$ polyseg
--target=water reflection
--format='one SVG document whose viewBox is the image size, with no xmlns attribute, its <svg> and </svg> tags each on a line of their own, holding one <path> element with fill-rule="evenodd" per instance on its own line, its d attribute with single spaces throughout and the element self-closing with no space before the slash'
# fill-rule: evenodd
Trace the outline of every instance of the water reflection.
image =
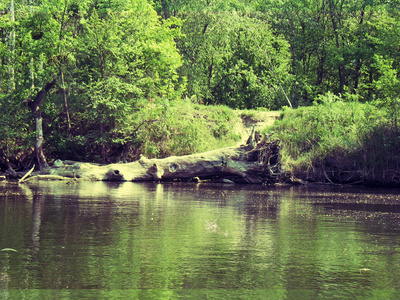
<svg viewBox="0 0 400 300">
<path fill-rule="evenodd" d="M 183 298 L 254 299 L 261 298 L 286 299 L 347 298 L 351 297 L 372 298 L 396 298 L 399 285 L 400 248 L 398 198 L 396 193 L 383 194 L 366 190 L 287 188 L 170 183 L 166 184 L 87 182 L 68 185 L 62 182 L 42 182 L 36 185 L 0 185 L 0 249 L 9 248 L 16 249 L 17 253 L 0 252 L 0 285 L 3 297 L 11 299 L 24 297 L 33 298 L 49 294 L 58 299 L 69 298 L 93 298 L 170 299 Z"/>
</svg>

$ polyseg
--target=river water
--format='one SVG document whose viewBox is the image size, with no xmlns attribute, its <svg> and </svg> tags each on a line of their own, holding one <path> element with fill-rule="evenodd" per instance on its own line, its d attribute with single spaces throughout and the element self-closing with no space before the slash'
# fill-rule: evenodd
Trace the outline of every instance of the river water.
<svg viewBox="0 0 400 300">
<path fill-rule="evenodd" d="M 283 187 L 220 185 L 188 183 L 123 183 L 89 182 L 67 184 L 63 182 L 42 182 L 34 184 L 0 184 L 0 299 L 351 299 L 400 299 L 400 195 L 398 190 L 378 190 L 322 186 L 318 187 Z"/>
</svg>

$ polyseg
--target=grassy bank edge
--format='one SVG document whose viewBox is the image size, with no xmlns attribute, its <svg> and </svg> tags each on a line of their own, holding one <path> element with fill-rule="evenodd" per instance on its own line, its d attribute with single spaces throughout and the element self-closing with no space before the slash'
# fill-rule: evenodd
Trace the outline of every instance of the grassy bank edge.
<svg viewBox="0 0 400 300">
<path fill-rule="evenodd" d="M 368 103 L 347 102 L 336 99 L 324 99 L 326 100 L 308 107 L 302 107 L 295 109 L 285 109 L 278 120 L 271 126 L 264 129 L 264 133 L 273 133 L 273 137 L 281 139 L 283 168 L 294 177 L 313 182 L 317 181 L 338 184 L 360 184 L 372 186 L 398 186 L 400 182 L 400 158 L 398 150 L 400 146 L 400 134 L 396 122 L 386 111 Z"/>
<path fill-rule="evenodd" d="M 398 151 L 400 144 L 400 133 L 394 118 L 383 109 L 378 108 L 373 104 L 343 101 L 337 98 L 326 97 L 312 106 L 293 109 L 286 108 L 281 111 L 253 110 L 234 110 L 225 106 L 208 106 L 194 103 L 187 99 L 173 102 L 145 105 L 141 108 L 129 130 L 136 130 L 126 154 L 127 161 L 138 160 L 141 154 L 151 159 L 205 152 L 215 149 L 237 145 L 246 141 L 253 126 L 261 132 L 281 140 L 283 170 L 290 176 L 312 182 L 390 186 L 398 186 L 400 182 L 400 158 Z M 66 159 L 93 162 L 100 162 L 96 147 L 102 142 L 84 137 L 60 138 L 47 133 L 46 137 L 45 152 L 50 164 L 57 159 Z M 20 144 L 14 138 L 15 150 L 9 157 L 16 167 L 22 169 L 24 165 L 22 158 L 32 162 L 33 147 L 21 140 Z M 121 161 L 124 146 L 128 140 L 110 138 L 104 143 L 110 163 Z"/>
</svg>

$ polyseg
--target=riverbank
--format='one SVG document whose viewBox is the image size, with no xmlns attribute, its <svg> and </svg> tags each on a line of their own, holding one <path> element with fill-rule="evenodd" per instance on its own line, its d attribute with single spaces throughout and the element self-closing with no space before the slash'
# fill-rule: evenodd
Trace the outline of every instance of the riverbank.
<svg viewBox="0 0 400 300">
<path fill-rule="evenodd" d="M 245 144 L 253 129 L 274 139 L 279 139 L 282 172 L 286 181 L 293 182 L 295 178 L 308 182 L 319 182 L 329 184 L 356 184 L 372 186 L 398 186 L 400 182 L 400 159 L 396 152 L 400 145 L 397 127 L 384 111 L 378 109 L 373 105 L 354 102 L 331 101 L 295 109 L 286 109 L 281 112 L 257 110 L 233 110 L 224 106 L 207 106 L 185 102 L 181 102 L 170 106 L 162 124 L 157 121 L 144 123 L 137 133 L 136 140 L 129 149 L 126 162 L 138 161 L 141 155 L 151 159 L 160 159 L 173 156 L 177 157 L 197 153 L 201 153 Z M 70 152 L 61 151 L 48 143 L 45 151 L 51 166 L 58 159 L 65 160 L 99 162 L 94 159 L 78 159 L 83 157 L 90 158 L 90 152 L 74 155 L 77 145 L 72 143 Z M 121 162 L 122 154 L 109 156 L 105 164 L 113 164 Z M 109 153 L 117 153 L 118 147 L 110 148 Z M 23 169 L 16 177 L 24 175 Z"/>
<path fill-rule="evenodd" d="M 54 130 L 45 124 L 43 129 L 45 142 L 43 146 L 44 153 L 50 166 L 58 159 L 63 160 L 108 164 L 137 161 L 142 155 L 150 159 L 201 153 L 226 147 L 237 146 L 244 143 L 249 136 L 253 127 L 260 130 L 273 123 L 279 115 L 279 112 L 248 110 L 242 111 L 229 108 L 225 106 L 209 106 L 193 103 L 188 99 L 163 104 L 157 103 L 151 103 L 140 108 L 137 119 L 132 119 L 130 124 L 125 129 L 122 137 L 116 133 L 97 140 L 91 132 L 79 132 L 79 125 L 71 129 L 69 136 L 54 134 Z M 33 166 L 35 160 L 34 151 L 34 134 L 24 139 L 14 139 L 9 144 L 7 151 L 0 152 L 0 172 L 4 172 L 11 168 L 15 171 L 25 171 Z"/>
<path fill-rule="evenodd" d="M 338 101 L 323 102 L 309 107 L 302 107 L 294 110 L 288 109 L 283 112 L 281 117 L 270 129 L 275 137 L 281 139 L 283 168 L 293 176 L 311 182 L 317 181 L 332 184 L 357 184 L 371 186 L 398 187 L 400 183 L 400 157 L 397 152 L 400 146 L 399 131 L 395 121 L 383 109 L 379 109 L 374 105 L 366 103 Z"/>
</svg>

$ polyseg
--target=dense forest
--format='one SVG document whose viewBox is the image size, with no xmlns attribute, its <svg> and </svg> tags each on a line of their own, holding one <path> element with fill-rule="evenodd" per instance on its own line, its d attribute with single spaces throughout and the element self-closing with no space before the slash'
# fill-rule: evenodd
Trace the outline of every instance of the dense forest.
<svg viewBox="0 0 400 300">
<path fill-rule="evenodd" d="M 378 111 L 383 111 L 397 136 L 400 57 L 400 1 L 372 0 L 353 1 L 347 0 L 217 0 L 213 1 L 175 0 L 103 0 L 0 0 L 0 165 L 2 169 L 21 169 L 37 163 L 41 170 L 47 167 L 46 157 L 107 163 L 134 160 L 142 153 L 150 157 L 163 157 L 173 154 L 186 154 L 214 147 L 222 140 L 237 141 L 238 137 L 229 127 L 229 121 L 235 117 L 231 109 L 255 109 L 278 110 L 284 107 L 296 108 L 320 104 L 327 99 L 349 103 L 371 104 Z"/>
</svg>

